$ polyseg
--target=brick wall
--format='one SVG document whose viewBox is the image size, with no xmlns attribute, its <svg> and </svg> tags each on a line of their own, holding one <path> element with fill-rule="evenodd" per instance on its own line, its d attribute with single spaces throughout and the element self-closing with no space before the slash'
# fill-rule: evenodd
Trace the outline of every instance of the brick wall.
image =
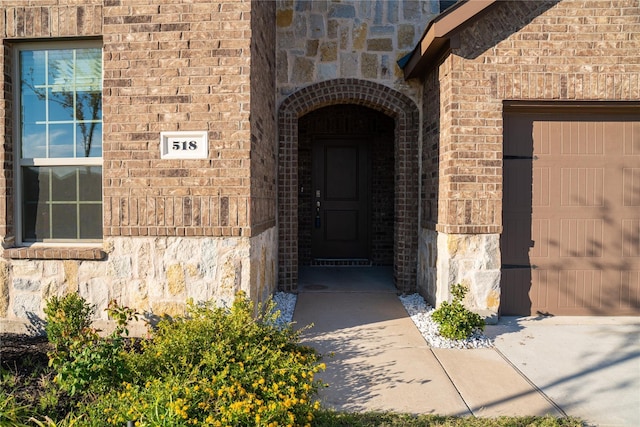
<svg viewBox="0 0 640 427">
<path fill-rule="evenodd" d="M 0 239 L 3 246 L 12 244 L 10 242 L 14 233 L 14 219 L 13 188 L 14 184 L 13 169 L 13 125 L 12 121 L 13 101 L 13 87 L 10 83 L 13 66 L 13 51 L 10 45 L 3 45 L 0 60 L 0 69 L 2 69 L 2 82 L 3 90 L 1 94 L 0 105 L 0 162 L 3 166 L 0 176 L 0 190 L 5 197 L 0 197 Z"/>
<path fill-rule="evenodd" d="M 640 98 L 640 66 L 637 59 L 640 46 L 640 7 L 636 0 L 553 0 L 534 2 L 501 2 L 486 15 L 460 33 L 460 45 L 432 72 L 438 74 L 440 89 L 440 186 L 438 214 L 438 230 L 450 233 L 495 233 L 501 230 L 502 170 L 502 101 L 531 99 L 546 100 L 630 100 Z M 426 122 L 433 122 L 437 110 L 428 111 Z M 424 90 L 424 102 L 429 102 L 430 93 Z M 427 162 L 429 154 L 424 150 L 422 159 Z M 435 77 L 427 76 L 427 83 Z"/>
<path fill-rule="evenodd" d="M 251 1 L 251 22 L 252 32 L 251 55 L 251 77 L 250 81 L 251 99 L 250 105 L 251 115 L 250 119 L 251 123 L 251 198 L 250 223 L 253 236 L 268 228 L 275 226 L 276 218 L 276 164 L 277 148 L 276 137 L 275 76 L 275 2 L 269 0 Z"/>
<path fill-rule="evenodd" d="M 250 111 L 250 66 L 251 2 L 216 2 L 145 4 L 135 1 L 110 1 L 104 9 L 104 210 L 105 236 L 131 235 L 226 236 L 250 236 L 250 152 L 251 148 Z M 201 160 L 160 160 L 159 132 L 207 130 L 209 138 L 209 158 Z"/>
</svg>

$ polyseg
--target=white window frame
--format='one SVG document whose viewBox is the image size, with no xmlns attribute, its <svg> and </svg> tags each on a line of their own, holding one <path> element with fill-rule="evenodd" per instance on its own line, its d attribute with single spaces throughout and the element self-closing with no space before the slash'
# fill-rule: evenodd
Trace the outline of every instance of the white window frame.
<svg viewBox="0 0 640 427">
<path fill-rule="evenodd" d="M 27 42 L 14 45 L 12 74 L 13 82 L 13 113 L 12 117 L 14 141 L 13 147 L 14 167 L 14 219 L 15 241 L 17 246 L 28 247 L 59 247 L 72 245 L 78 247 L 98 247 L 102 242 L 102 238 L 96 239 L 45 239 L 41 241 L 24 241 L 23 230 L 23 187 L 22 168 L 30 166 L 100 166 L 104 175 L 103 154 L 99 157 L 51 158 L 34 158 L 22 159 L 21 150 L 22 143 L 21 90 L 22 77 L 20 67 L 20 52 L 30 50 L 44 50 L 98 48 L 103 52 L 103 46 L 100 41 L 92 40 L 84 40 L 82 41 L 61 41 Z M 101 82 L 104 82 L 104 66 L 103 55 L 101 55 Z M 104 187 L 102 183 L 100 190 L 102 194 L 102 214 L 104 211 Z M 104 124 L 103 115 L 99 123 Z M 77 144 L 74 144 L 74 152 L 77 148 Z M 70 122 L 75 124 L 75 119 Z M 104 126 L 101 133 L 104 134 Z"/>
</svg>

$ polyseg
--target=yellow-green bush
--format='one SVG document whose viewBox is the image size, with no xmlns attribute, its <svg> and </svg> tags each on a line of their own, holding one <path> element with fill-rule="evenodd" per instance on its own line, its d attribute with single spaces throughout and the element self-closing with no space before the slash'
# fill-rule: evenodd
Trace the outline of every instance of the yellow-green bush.
<svg viewBox="0 0 640 427">
<path fill-rule="evenodd" d="M 240 295 L 230 309 L 215 307 L 210 304 L 202 306 L 190 305 L 187 317 L 161 320 L 152 338 L 143 342 L 141 351 L 126 353 L 127 371 L 131 373 L 130 380 L 91 401 L 85 400 L 77 412 L 82 415 L 78 425 L 121 426 L 132 420 L 139 426 L 177 426 L 200 425 L 225 426 L 302 426 L 310 423 L 319 404 L 312 400 L 320 384 L 313 376 L 324 367 L 314 349 L 299 345 L 299 334 L 290 326 L 282 328 L 275 326 L 273 309 L 268 309 L 264 315 L 254 316 L 251 302 Z"/>
</svg>

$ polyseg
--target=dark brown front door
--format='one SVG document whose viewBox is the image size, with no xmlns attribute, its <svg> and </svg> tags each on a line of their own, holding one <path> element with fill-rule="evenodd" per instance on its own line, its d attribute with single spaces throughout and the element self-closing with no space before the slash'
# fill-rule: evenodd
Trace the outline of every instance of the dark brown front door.
<svg viewBox="0 0 640 427">
<path fill-rule="evenodd" d="M 369 172 L 370 164 L 367 140 L 351 137 L 347 139 L 322 139 L 314 141 L 312 157 L 313 183 L 312 227 L 312 257 L 316 259 L 369 259 Z"/>
</svg>

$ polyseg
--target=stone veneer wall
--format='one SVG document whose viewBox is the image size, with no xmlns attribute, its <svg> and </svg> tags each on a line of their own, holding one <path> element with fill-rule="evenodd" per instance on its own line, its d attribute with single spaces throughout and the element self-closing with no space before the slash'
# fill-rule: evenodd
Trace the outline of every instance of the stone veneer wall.
<svg viewBox="0 0 640 427">
<path fill-rule="evenodd" d="M 556 100 L 569 101 L 592 100 L 624 101 L 640 99 L 640 66 L 638 59 L 640 24 L 640 7 L 636 0 L 551 0 L 534 2 L 511 1 L 500 2 L 479 20 L 463 29 L 459 35 L 460 44 L 425 76 L 424 105 L 437 103 L 439 108 L 427 108 L 423 126 L 426 148 L 422 153 L 424 165 L 439 163 L 439 194 L 427 194 L 432 206 L 437 201 L 437 210 L 429 209 L 421 222 L 426 231 L 421 232 L 419 288 L 436 304 L 448 298 L 446 291 L 450 285 L 461 282 L 470 287 L 475 308 L 497 311 L 499 302 L 499 283 L 500 253 L 497 247 L 502 224 L 502 178 L 503 100 Z M 433 259 L 426 252 L 436 241 L 437 246 L 436 274 Z M 430 174 L 423 176 L 423 191 L 430 191 Z M 435 275 L 439 278 L 437 290 L 428 281 Z M 438 89 L 439 99 L 433 100 L 433 89 Z M 429 149 L 437 143 L 438 150 Z M 442 131 L 434 133 L 436 125 Z"/>
<path fill-rule="evenodd" d="M 0 318 L 22 321 L 41 317 L 45 298 L 77 291 L 98 306 L 97 316 L 108 300 L 114 298 L 141 311 L 156 314 L 181 312 L 188 297 L 229 302 L 236 290 L 244 290 L 255 302 L 272 293 L 276 285 L 277 233 L 275 227 L 275 2 L 202 1 L 196 2 L 117 0 L 4 0 L 0 5 L 0 37 L 3 46 L 0 81 L 4 89 L 0 101 L 0 153 L 4 166 L 0 179 L 0 232 L 4 250 L 0 265 Z M 104 238 L 102 247 L 13 247 L 13 163 L 11 66 L 13 45 L 24 41 L 87 37 L 103 40 L 103 150 Z M 159 150 L 160 131 L 206 130 L 209 138 L 209 158 L 204 160 L 161 160 Z"/>
<path fill-rule="evenodd" d="M 384 0 L 358 1 L 346 0 L 338 2 L 327 0 L 277 0 L 277 87 L 280 101 L 300 88 L 312 83 L 339 78 L 356 78 L 383 83 L 395 88 L 410 96 L 416 95 L 416 85 L 405 82 L 401 69 L 396 65 L 396 61 L 412 51 L 430 19 L 439 12 L 439 3 L 434 1 L 396 0 L 392 1 Z"/>
</svg>

